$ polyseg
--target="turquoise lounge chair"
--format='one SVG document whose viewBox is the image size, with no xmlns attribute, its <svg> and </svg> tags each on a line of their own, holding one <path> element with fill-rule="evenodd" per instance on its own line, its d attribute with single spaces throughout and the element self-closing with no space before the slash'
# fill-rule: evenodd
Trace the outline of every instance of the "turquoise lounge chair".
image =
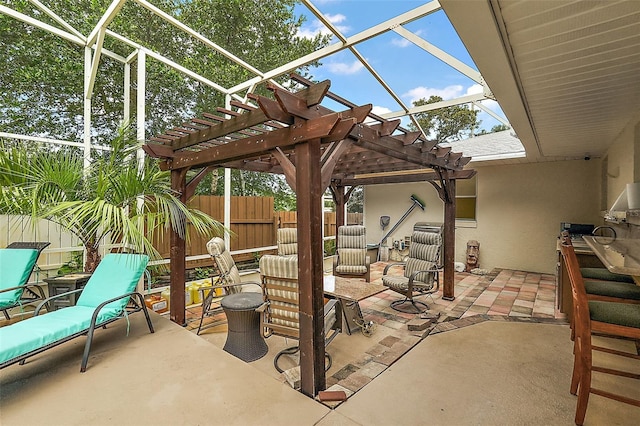
<svg viewBox="0 0 640 426">
<path fill-rule="evenodd" d="M 5 249 L 0 249 L 0 311 L 2 311 L 6 319 L 10 319 L 8 310 L 15 307 L 45 299 L 44 293 L 40 287 L 35 284 L 28 284 L 29 278 L 36 264 L 41 249 L 24 247 L 14 248 L 10 246 Z M 45 246 L 50 243 L 39 243 Z"/>
<path fill-rule="evenodd" d="M 135 254 L 108 254 L 102 260 L 90 278 L 83 290 L 75 290 L 74 292 L 82 291 L 76 305 L 57 310 L 43 315 L 38 315 L 42 307 L 50 300 L 73 292 L 64 293 L 48 298 L 37 306 L 34 317 L 0 328 L 0 369 L 18 362 L 22 364 L 27 358 L 87 333 L 86 343 L 80 371 L 85 372 L 94 330 L 124 317 L 131 313 L 140 311 L 144 313 L 150 332 L 154 332 L 152 324 L 142 295 L 134 291 L 148 263 L 148 256 Z"/>
</svg>

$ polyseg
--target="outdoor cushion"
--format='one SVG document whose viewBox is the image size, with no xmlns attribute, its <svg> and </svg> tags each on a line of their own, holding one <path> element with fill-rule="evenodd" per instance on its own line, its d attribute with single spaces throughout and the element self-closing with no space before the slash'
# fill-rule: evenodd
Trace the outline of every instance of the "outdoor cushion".
<svg viewBox="0 0 640 426">
<path fill-rule="evenodd" d="M 587 294 L 613 297 L 617 298 L 639 300 L 640 302 L 640 286 L 623 282 L 607 281 L 584 281 L 585 290 Z"/>
<path fill-rule="evenodd" d="M 26 284 L 32 271 L 38 257 L 38 251 L 34 249 L 0 249 L 0 290 L 6 289 L 19 286 Z M 24 289 L 15 289 L 13 290 L 0 292 L 0 309 L 12 307 L 17 305 Z"/>
<path fill-rule="evenodd" d="M 97 307 L 108 300 L 134 292 L 148 262 L 148 256 L 133 254 L 108 254 L 100 263 L 88 281 L 76 305 L 57 310 L 46 314 L 32 317 L 0 328 L 0 364 L 6 367 L 4 363 L 30 353 L 63 342 L 77 334 L 85 332 L 92 328 L 91 321 Z M 98 312 L 93 328 L 97 328 L 102 324 L 119 317 L 129 300 L 128 296 L 106 305 Z M 90 340 L 86 343 L 90 347 Z M 85 358 L 82 365 L 86 364 Z"/>
<path fill-rule="evenodd" d="M 298 261 L 297 257 L 288 257 L 283 259 L 277 256 L 272 256 L 266 255 L 261 257 L 260 262 L 260 269 L 261 273 L 269 273 L 271 285 L 263 287 L 266 299 L 271 301 L 269 307 L 269 311 L 271 315 L 270 320 L 272 324 L 298 329 L 299 327 L 299 316 L 298 299 L 299 295 L 297 279 L 298 277 Z M 285 278 L 281 281 L 277 278 Z"/>
<path fill-rule="evenodd" d="M 633 278 L 628 275 L 613 273 L 605 268 L 588 268 L 584 267 L 579 269 L 584 279 L 594 279 L 608 281 L 615 281 L 628 283 L 635 284 Z"/>
<path fill-rule="evenodd" d="M 334 257 L 334 262 L 333 269 L 334 275 L 341 276 L 364 275 L 366 282 L 370 281 L 370 260 L 367 255 L 366 236 L 366 228 L 360 225 L 339 226 L 337 236 L 336 257 Z"/>
<path fill-rule="evenodd" d="M 277 231 L 277 237 L 278 255 L 297 255 L 298 246 L 297 241 L 297 228 L 279 228 Z"/>
<path fill-rule="evenodd" d="M 211 256 L 215 259 L 220 273 L 220 277 L 225 284 L 240 284 L 241 282 L 239 271 L 229 251 L 227 250 L 223 238 L 216 237 L 207 242 L 207 248 Z M 241 291 L 243 287 L 237 286 L 230 286 L 225 288 L 227 294 L 233 294 Z"/>
<path fill-rule="evenodd" d="M 589 311 L 591 320 L 630 327 L 640 328 L 640 305 L 636 304 L 632 304 L 611 302 L 589 301 Z"/>
</svg>

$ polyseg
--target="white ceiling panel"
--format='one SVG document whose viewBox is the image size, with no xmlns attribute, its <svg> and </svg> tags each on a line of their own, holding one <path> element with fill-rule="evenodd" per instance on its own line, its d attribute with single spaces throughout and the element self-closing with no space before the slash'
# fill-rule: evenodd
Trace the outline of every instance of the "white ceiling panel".
<svg viewBox="0 0 640 426">
<path fill-rule="evenodd" d="M 623 128 L 640 108 L 640 1 L 634 0 L 567 1 L 493 0 L 466 2 L 459 0 L 441 0 L 442 6 L 501 105 L 527 149 L 528 157 L 537 161 L 567 157 L 598 156 L 603 154 Z M 488 29 L 473 32 L 467 14 L 475 16 L 478 25 L 487 25 Z M 504 62 L 484 60 L 484 56 L 495 57 L 495 49 L 504 53 Z"/>
</svg>

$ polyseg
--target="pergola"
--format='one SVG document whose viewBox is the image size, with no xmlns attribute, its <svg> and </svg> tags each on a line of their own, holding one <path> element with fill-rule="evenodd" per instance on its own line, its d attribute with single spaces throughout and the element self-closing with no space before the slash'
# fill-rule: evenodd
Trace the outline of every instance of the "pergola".
<svg viewBox="0 0 640 426">
<path fill-rule="evenodd" d="M 330 188 L 337 205 L 338 225 L 344 223 L 344 206 L 354 187 L 359 185 L 427 181 L 436 188 L 445 206 L 445 264 L 443 298 L 453 299 L 454 226 L 455 220 L 455 181 L 473 176 L 475 171 L 463 169 L 470 159 L 426 139 L 423 132 L 411 132 L 400 127 L 400 117 L 407 117 L 419 128 L 415 114 L 452 105 L 472 104 L 501 119 L 479 102 L 493 97 L 480 73 L 434 45 L 409 28 L 410 24 L 442 10 L 438 1 L 428 1 L 411 10 L 347 37 L 309 0 L 301 0 L 311 15 L 315 16 L 334 37 L 333 44 L 270 70 L 259 70 L 226 50 L 146 0 L 113 0 L 89 35 L 80 33 L 54 11 L 36 0 L 29 0 L 37 14 L 27 15 L 0 4 L 0 13 L 64 39 L 84 50 L 84 92 L 83 141 L 79 142 L 5 133 L 0 133 L 4 137 L 83 147 L 88 160 L 94 145 L 91 134 L 92 98 L 101 60 L 115 60 L 124 67 L 125 84 L 123 120 L 135 118 L 138 140 L 149 140 L 144 150 L 150 155 L 162 159 L 164 168 L 171 171 L 172 185 L 185 203 L 209 168 L 223 167 L 283 174 L 298 196 L 298 243 L 313 249 L 299 256 L 302 311 L 301 362 L 303 391 L 311 396 L 324 387 L 324 346 L 321 338 L 322 268 L 321 197 L 326 188 Z M 482 87 L 482 92 L 417 107 L 406 106 L 388 80 L 382 76 L 358 49 L 369 40 L 390 33 L 401 37 Z M 179 34 L 186 34 L 228 59 L 233 64 L 251 72 L 253 77 L 232 87 L 224 87 L 145 46 L 108 28 L 125 3 L 132 3 L 171 24 Z M 145 111 L 146 61 L 149 57 L 226 96 L 225 106 L 149 139 L 145 132 Z M 350 52 L 396 103 L 398 110 L 380 115 L 371 114 L 372 105 L 356 105 L 329 92 L 329 81 L 313 84 L 294 75 L 293 79 L 306 88 L 293 93 L 278 86 L 274 80 L 303 66 L 343 51 Z M 171 320 L 184 324 L 185 312 L 179 301 L 184 300 L 183 286 L 185 275 L 185 242 L 175 232 L 171 236 L 171 295 L 172 299 Z M 104 47 L 104 39 L 112 39 L 123 45 L 128 53 L 122 56 Z M 256 85 L 268 84 L 274 98 L 253 95 Z M 321 105 L 324 98 L 345 106 L 343 111 L 333 111 Z M 135 102 L 131 81 L 133 64 L 137 64 Z M 187 182 L 187 171 L 197 169 L 197 175 Z M 53 25 L 42 19 L 46 15 Z"/>
<path fill-rule="evenodd" d="M 330 81 L 315 84 L 293 74 L 291 78 L 306 87 L 294 93 L 270 84 L 273 98 L 251 95 L 252 103 L 231 102 L 232 109 L 218 108 L 216 113 L 205 113 L 202 118 L 194 118 L 151 139 L 144 147 L 146 153 L 161 160 L 161 168 L 171 171 L 172 187 L 185 203 L 192 194 L 196 185 L 210 169 L 220 167 L 283 174 L 296 195 L 298 218 L 298 245 L 312 249 L 299 251 L 301 387 L 304 393 L 315 396 L 325 385 L 323 322 L 323 259 L 321 198 L 326 189 L 330 188 L 337 206 L 337 226 L 344 224 L 344 207 L 353 188 L 358 185 L 424 181 L 434 185 L 445 205 L 444 214 L 444 270 L 443 299 L 454 299 L 455 189 L 456 179 L 466 179 L 475 175 L 475 170 L 462 170 L 471 159 L 422 138 L 420 132 L 411 132 L 400 127 L 400 120 L 386 120 L 371 113 L 372 104 L 357 106 L 329 92 Z M 184 295 L 186 244 L 177 231 L 171 231 L 171 319 L 182 325 L 185 320 Z M 320 104 L 327 97 L 345 106 L 343 111 L 334 111 Z M 187 182 L 187 172 L 193 168 L 200 171 Z"/>
</svg>

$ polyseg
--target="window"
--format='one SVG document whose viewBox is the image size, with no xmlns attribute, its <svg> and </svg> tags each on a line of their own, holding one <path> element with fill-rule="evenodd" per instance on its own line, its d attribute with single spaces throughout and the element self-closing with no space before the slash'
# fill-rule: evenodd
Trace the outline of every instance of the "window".
<svg viewBox="0 0 640 426">
<path fill-rule="evenodd" d="M 477 175 L 470 179 L 462 179 L 456 181 L 456 220 L 475 221 L 476 219 L 476 211 Z"/>
</svg>

